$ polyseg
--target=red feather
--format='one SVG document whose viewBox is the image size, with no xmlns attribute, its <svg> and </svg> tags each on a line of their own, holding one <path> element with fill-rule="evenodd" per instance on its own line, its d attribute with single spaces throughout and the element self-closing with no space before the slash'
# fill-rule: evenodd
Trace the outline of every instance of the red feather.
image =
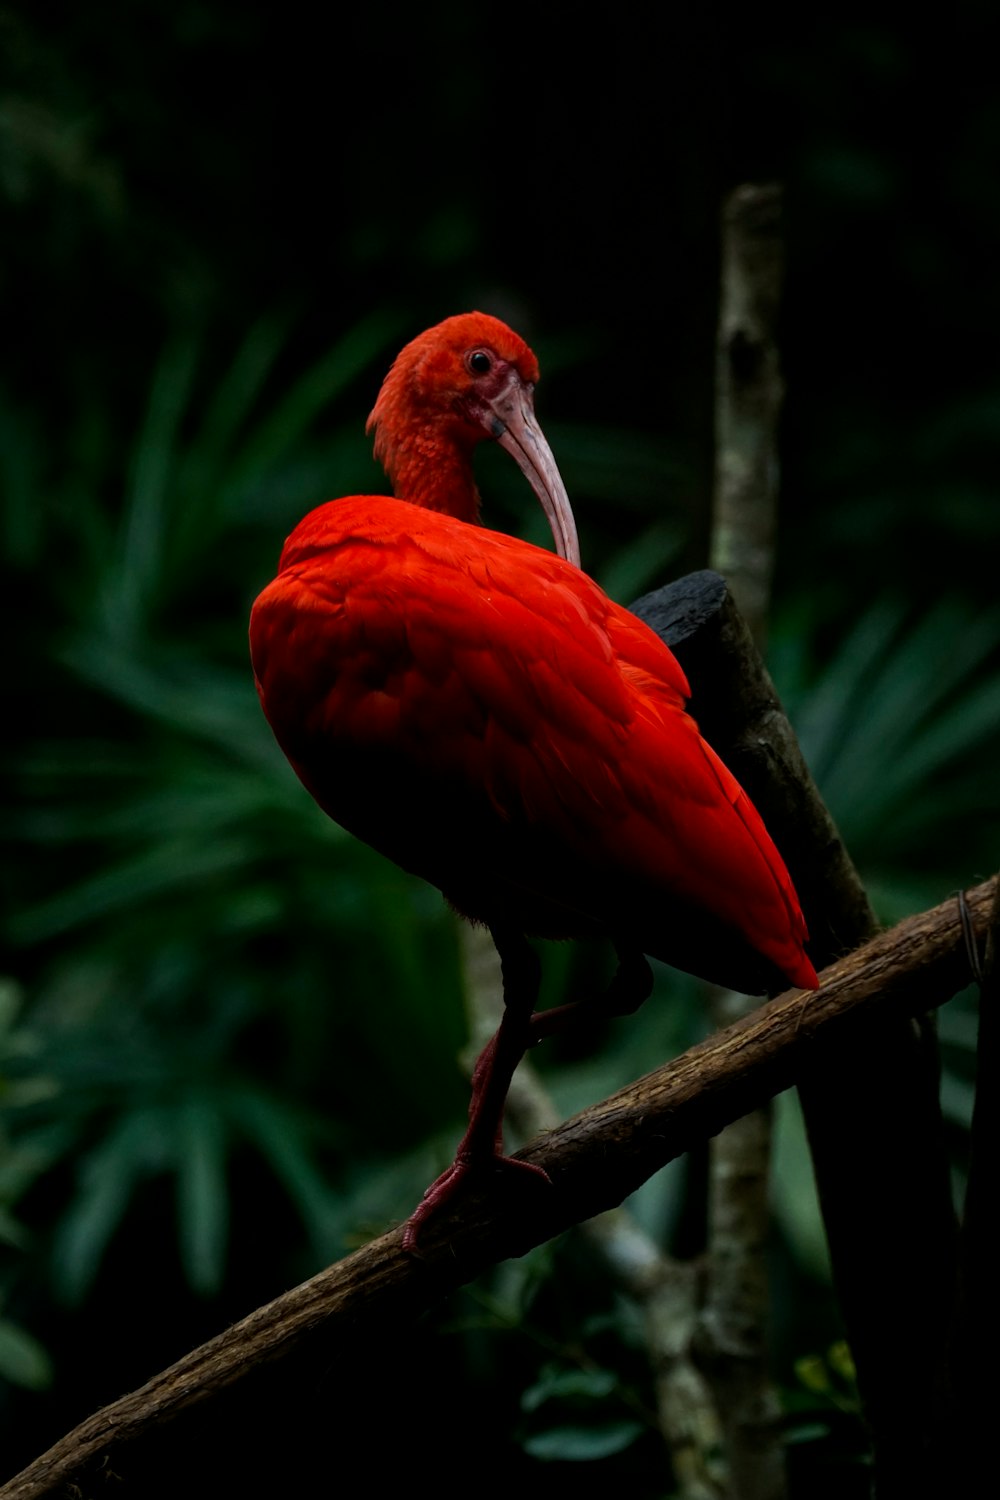
<svg viewBox="0 0 1000 1500">
<path fill-rule="evenodd" d="M 323 505 L 302 522 L 286 543 L 277 577 L 254 606 L 250 639 L 260 698 L 275 734 L 302 780 L 329 816 L 407 869 L 430 879 L 466 915 L 489 923 L 502 918 L 532 936 L 564 937 L 602 931 L 631 938 L 643 952 L 675 960 L 679 908 L 704 907 L 797 985 L 816 984 L 803 950 L 805 927 L 787 871 L 752 804 L 683 711 L 688 685 L 672 653 L 646 625 L 615 604 L 577 568 L 529 544 L 385 497 L 353 497 Z M 684 965 L 712 973 L 717 955 L 690 956 L 684 942 Z"/>
<path fill-rule="evenodd" d="M 818 982 L 804 949 L 807 933 L 791 880 L 755 808 L 684 710 L 689 686 L 673 654 L 645 624 L 612 602 L 578 567 L 575 530 L 564 489 L 533 413 L 534 355 L 497 320 L 471 314 L 446 321 L 406 347 L 392 368 L 373 413 L 379 454 L 403 497 L 355 496 L 324 504 L 305 518 L 286 542 L 277 576 L 256 601 L 251 619 L 251 651 L 260 700 L 275 735 L 304 784 L 333 819 L 399 864 L 433 882 L 462 914 L 489 925 L 502 951 L 513 956 L 512 935 L 560 938 L 606 933 L 623 955 L 649 953 L 721 983 L 752 991 Z M 477 1069 L 470 1128 L 452 1171 L 430 1190 L 407 1235 L 482 1157 L 493 1157 L 506 1082 L 527 1041 L 534 995 L 505 986 L 508 1018 Z M 476 443 L 492 436 L 513 454 L 545 506 L 562 557 L 480 527 L 470 456 Z"/>
</svg>

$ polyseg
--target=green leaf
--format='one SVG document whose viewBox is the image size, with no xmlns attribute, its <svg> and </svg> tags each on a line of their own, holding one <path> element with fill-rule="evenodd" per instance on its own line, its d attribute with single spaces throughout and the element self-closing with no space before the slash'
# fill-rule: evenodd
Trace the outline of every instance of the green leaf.
<svg viewBox="0 0 1000 1500">
<path fill-rule="evenodd" d="M 229 1097 L 230 1114 L 265 1158 L 297 1208 L 307 1229 L 318 1257 L 325 1262 L 336 1252 L 342 1220 L 339 1204 L 319 1170 L 312 1152 L 306 1144 L 306 1130 L 300 1116 L 291 1108 L 257 1090 L 245 1088 L 232 1091 Z"/>
<path fill-rule="evenodd" d="M 251 475 L 259 476 L 298 444 L 316 417 L 336 399 L 374 358 L 394 340 L 401 326 L 400 316 L 379 310 L 360 320 L 319 360 L 303 374 L 270 414 L 257 425 L 234 465 L 229 484 L 234 488 Z"/>
<path fill-rule="evenodd" d="M 830 1438 L 830 1425 L 819 1421 L 810 1422 L 798 1422 L 787 1428 L 784 1435 L 786 1443 L 793 1445 L 801 1445 Z"/>
<path fill-rule="evenodd" d="M 189 842 L 168 840 L 148 848 L 140 855 L 110 868 L 46 901 L 15 916 L 7 929 L 15 943 L 33 943 L 135 907 L 140 904 L 246 869 L 252 853 L 246 841 L 230 838 L 196 849 Z"/>
<path fill-rule="evenodd" d="M 179 1112 L 177 1139 L 177 1198 L 181 1260 L 188 1280 L 194 1290 L 205 1296 L 215 1294 L 222 1283 L 227 1243 L 229 1198 L 226 1178 L 227 1134 L 225 1121 L 218 1107 L 206 1095 L 184 1101 Z"/>
<path fill-rule="evenodd" d="M 146 419 L 135 449 L 131 481 L 123 517 L 119 553 L 105 584 L 102 614 L 113 635 L 128 638 L 136 634 L 153 594 L 165 546 L 169 486 L 177 459 L 178 429 L 191 393 L 197 365 L 200 339 L 186 329 L 170 337 L 153 379 Z"/>
<path fill-rule="evenodd" d="M 601 572 L 599 581 L 607 594 L 617 600 L 633 600 L 668 576 L 682 546 L 683 534 L 679 526 L 662 521 L 658 521 L 637 534 L 631 541 L 617 548 Z"/>
<path fill-rule="evenodd" d="M 263 386 L 289 336 L 290 322 L 288 314 L 267 314 L 252 325 L 225 375 L 205 403 L 204 417 L 198 435 L 185 453 L 178 477 L 178 491 L 181 505 L 190 510 L 200 509 L 215 485 L 220 488 L 224 463 L 241 430 L 248 421 Z"/>
<path fill-rule="evenodd" d="M 786 1091 L 775 1099 L 775 1123 L 770 1191 L 774 1213 L 797 1259 L 817 1281 L 829 1283 L 831 1276 L 829 1253 L 801 1109 L 796 1094 Z"/>
<path fill-rule="evenodd" d="M 619 1421 L 601 1424 L 565 1425 L 522 1439 L 522 1447 L 530 1456 L 543 1461 L 587 1462 L 609 1457 L 629 1447 L 646 1429 L 636 1420 L 624 1419 Z"/>
<path fill-rule="evenodd" d="M 546 1402 L 553 1399 L 574 1400 L 601 1400 L 612 1394 L 618 1386 L 618 1378 L 613 1371 L 600 1368 L 569 1368 L 559 1365 L 549 1364 L 544 1367 L 536 1383 L 524 1391 L 521 1398 L 521 1409 L 527 1412 L 534 1411 Z"/>
<path fill-rule="evenodd" d="M 79 1304 L 92 1284 L 111 1239 L 125 1215 L 138 1180 L 165 1165 L 165 1132 L 161 1110 L 141 1107 L 121 1118 L 100 1144 L 81 1163 L 77 1193 L 57 1227 L 52 1251 L 57 1287 L 67 1301 Z"/>
<path fill-rule="evenodd" d="M 38 1340 L 18 1325 L 7 1319 L 0 1319 L 0 1377 L 19 1387 L 35 1391 L 45 1390 L 52 1384 L 53 1372 L 51 1361 L 47 1352 Z"/>
<path fill-rule="evenodd" d="M 0 1207 L 0 1242 L 14 1249 L 22 1250 L 27 1248 L 31 1238 L 25 1228 L 10 1214 L 6 1208 Z"/>
<path fill-rule="evenodd" d="M 972 1082 L 960 1078 L 948 1069 L 942 1072 L 940 1088 L 941 1111 L 945 1119 L 960 1126 L 967 1131 L 970 1127 L 975 1101 L 975 1086 Z"/>
<path fill-rule="evenodd" d="M 10 1041 L 9 1034 L 17 1020 L 23 1005 L 23 993 L 20 986 L 10 979 L 3 977 L 0 981 L 0 1043 L 6 1046 Z"/>
<path fill-rule="evenodd" d="M 1000 710 L 1000 612 L 976 610 L 962 598 L 944 598 L 915 620 L 901 601 L 880 600 L 865 611 L 811 685 L 804 667 L 807 624 L 800 610 L 795 649 L 789 650 L 780 624 L 775 657 L 788 675 L 781 687 L 806 758 L 880 913 L 891 920 L 935 901 L 968 870 L 970 861 L 982 862 L 1000 834 L 1000 797 L 994 783 L 992 746 Z M 959 864 L 958 847 L 965 847 L 964 863 Z"/>
</svg>

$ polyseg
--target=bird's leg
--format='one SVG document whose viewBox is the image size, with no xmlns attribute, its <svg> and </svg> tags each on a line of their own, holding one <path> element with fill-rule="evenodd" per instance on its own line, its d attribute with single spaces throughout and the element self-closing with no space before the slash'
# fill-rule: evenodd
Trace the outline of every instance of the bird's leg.
<svg viewBox="0 0 1000 1500">
<path fill-rule="evenodd" d="M 504 1010 L 499 1029 L 480 1054 L 473 1072 L 468 1125 L 451 1166 L 431 1184 L 405 1226 L 403 1250 L 414 1250 L 421 1224 L 440 1207 L 450 1201 L 467 1178 L 484 1168 L 501 1166 L 517 1169 L 549 1181 L 544 1169 L 503 1156 L 503 1110 L 513 1074 L 528 1046 L 534 1041 L 531 1030 L 540 983 L 540 966 L 538 958 L 521 932 L 492 925 L 490 930 L 500 957 L 503 981 Z"/>
<path fill-rule="evenodd" d="M 617 1017 L 632 1014 L 640 1008 L 651 992 L 653 984 L 653 975 L 647 960 L 641 951 L 615 944 L 619 962 L 616 972 L 607 988 L 594 996 L 535 1013 L 530 1017 L 528 1046 L 533 1046 L 538 1042 L 562 1030 L 568 1025 L 592 1017 Z"/>
</svg>

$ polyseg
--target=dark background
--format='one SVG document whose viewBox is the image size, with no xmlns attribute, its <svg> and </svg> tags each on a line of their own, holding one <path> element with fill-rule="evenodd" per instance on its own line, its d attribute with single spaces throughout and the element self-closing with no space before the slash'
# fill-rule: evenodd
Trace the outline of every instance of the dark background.
<svg viewBox="0 0 1000 1500">
<path fill-rule="evenodd" d="M 722 197 L 741 180 L 781 180 L 787 193 L 781 520 L 770 659 L 807 755 L 884 917 L 920 909 L 995 867 L 1000 806 L 995 769 L 1000 670 L 995 477 L 1000 463 L 999 101 L 993 9 L 969 3 L 903 23 L 823 6 L 792 27 L 765 8 L 522 12 L 444 4 L 318 20 L 313 6 L 95 1 L 92 5 L 0 5 L 0 240 L 5 829 L 0 1158 L 0 1413 L 11 1472 L 91 1410 L 368 1234 L 405 1215 L 458 1133 L 466 1090 L 453 1059 L 463 1031 L 455 931 L 439 900 L 324 824 L 272 746 L 255 704 L 244 648 L 247 612 L 294 520 L 327 496 L 381 487 L 362 425 L 400 343 L 446 314 L 477 306 L 507 318 L 533 344 L 543 367 L 538 409 L 576 506 L 587 567 L 622 601 L 706 560 L 711 490 L 713 353 Z M 221 1474 L 248 1487 L 284 1464 L 295 1489 L 320 1451 L 331 1468 L 374 1441 L 384 1476 L 403 1481 L 445 1424 L 444 1489 L 532 1479 L 664 1493 L 646 1369 L 627 1315 L 573 1237 L 459 1297 L 391 1353 L 354 1350 L 348 1370 L 323 1360 L 254 1398 L 270 1417 L 243 1473 L 236 1411 Z M 783 1100 L 775 1208 L 775 1374 L 785 1394 L 801 1494 L 863 1482 L 853 1397 L 828 1355 L 839 1335 L 794 1107 Z M 703 1024 L 692 988 L 663 970 L 647 1016 L 552 1051 L 547 1064 L 559 1101 L 574 1108 L 688 1043 Z M 703 1235 L 695 1168 L 650 1190 L 637 1212 L 675 1250 L 696 1251 Z M 946 1026 L 945 1102 L 959 1161 L 969 1099 L 969 1020 L 959 1006 Z M 517 475 L 484 454 L 487 522 L 543 539 Z M 552 996 L 604 959 L 548 955 Z M 156 1462 L 163 1488 L 192 1481 L 182 1441 Z M 581 1434 L 606 1433 L 603 1457 Z"/>
</svg>

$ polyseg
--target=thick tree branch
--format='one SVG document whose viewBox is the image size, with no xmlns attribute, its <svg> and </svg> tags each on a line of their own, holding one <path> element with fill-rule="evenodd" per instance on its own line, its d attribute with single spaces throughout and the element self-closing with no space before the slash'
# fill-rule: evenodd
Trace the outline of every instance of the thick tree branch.
<svg viewBox="0 0 1000 1500">
<path fill-rule="evenodd" d="M 666 1163 L 791 1084 L 832 1044 L 864 1046 L 874 1017 L 911 1015 L 942 1002 L 968 981 L 968 966 L 955 898 L 906 922 L 825 970 L 822 989 L 814 995 L 792 990 L 547 1134 L 520 1154 L 548 1170 L 553 1188 L 529 1183 L 511 1195 L 502 1180 L 465 1200 L 454 1213 L 429 1222 L 420 1261 L 402 1255 L 400 1227 L 255 1312 L 83 1423 L 0 1490 L 1 1500 L 39 1500 L 89 1476 L 110 1455 L 120 1470 L 124 1446 L 233 1385 L 265 1363 L 299 1352 L 323 1330 L 325 1338 L 390 1337 L 400 1318 L 414 1315 L 500 1258 L 520 1254 L 587 1217 L 614 1206 Z M 967 894 L 973 927 L 984 933 L 996 884 L 990 881 Z"/>
<path fill-rule="evenodd" d="M 955 1444 L 949 1365 L 957 1276 L 957 1228 L 939 1098 L 935 1042 L 906 1018 L 886 1013 L 873 1019 L 860 1046 L 852 1037 L 824 1049 L 798 1081 L 836 1283 L 873 1442 L 879 1500 L 914 1494 L 936 1468 L 941 1485 L 949 1481 Z M 692 710 L 704 734 L 748 791 L 791 871 L 810 927 L 810 953 L 818 967 L 870 938 L 877 925 L 863 887 L 811 776 L 745 624 L 719 575 L 700 572 L 647 597 L 632 607 L 671 644 L 692 682 Z"/>
<path fill-rule="evenodd" d="M 1000 879 L 985 934 L 978 944 L 980 998 L 975 1100 L 971 1132 L 969 1170 L 963 1218 L 960 1291 L 953 1364 L 956 1382 L 956 1403 L 961 1414 L 960 1440 L 967 1455 L 971 1473 L 987 1473 L 994 1461 L 995 1437 L 993 1427 L 995 1399 L 994 1383 L 986 1373 L 995 1362 L 1000 1315 L 996 1270 L 998 1237 L 994 1200 L 996 1189 L 998 1144 L 998 1088 L 1000 1084 Z"/>
<path fill-rule="evenodd" d="M 819 968 L 873 935 L 878 924 L 858 875 L 810 773 L 772 681 L 723 577 L 707 570 L 690 574 L 636 601 L 630 608 L 668 642 L 688 676 L 692 692 L 690 709 L 702 733 L 747 790 L 792 873 L 810 928 L 810 953 Z"/>
</svg>

